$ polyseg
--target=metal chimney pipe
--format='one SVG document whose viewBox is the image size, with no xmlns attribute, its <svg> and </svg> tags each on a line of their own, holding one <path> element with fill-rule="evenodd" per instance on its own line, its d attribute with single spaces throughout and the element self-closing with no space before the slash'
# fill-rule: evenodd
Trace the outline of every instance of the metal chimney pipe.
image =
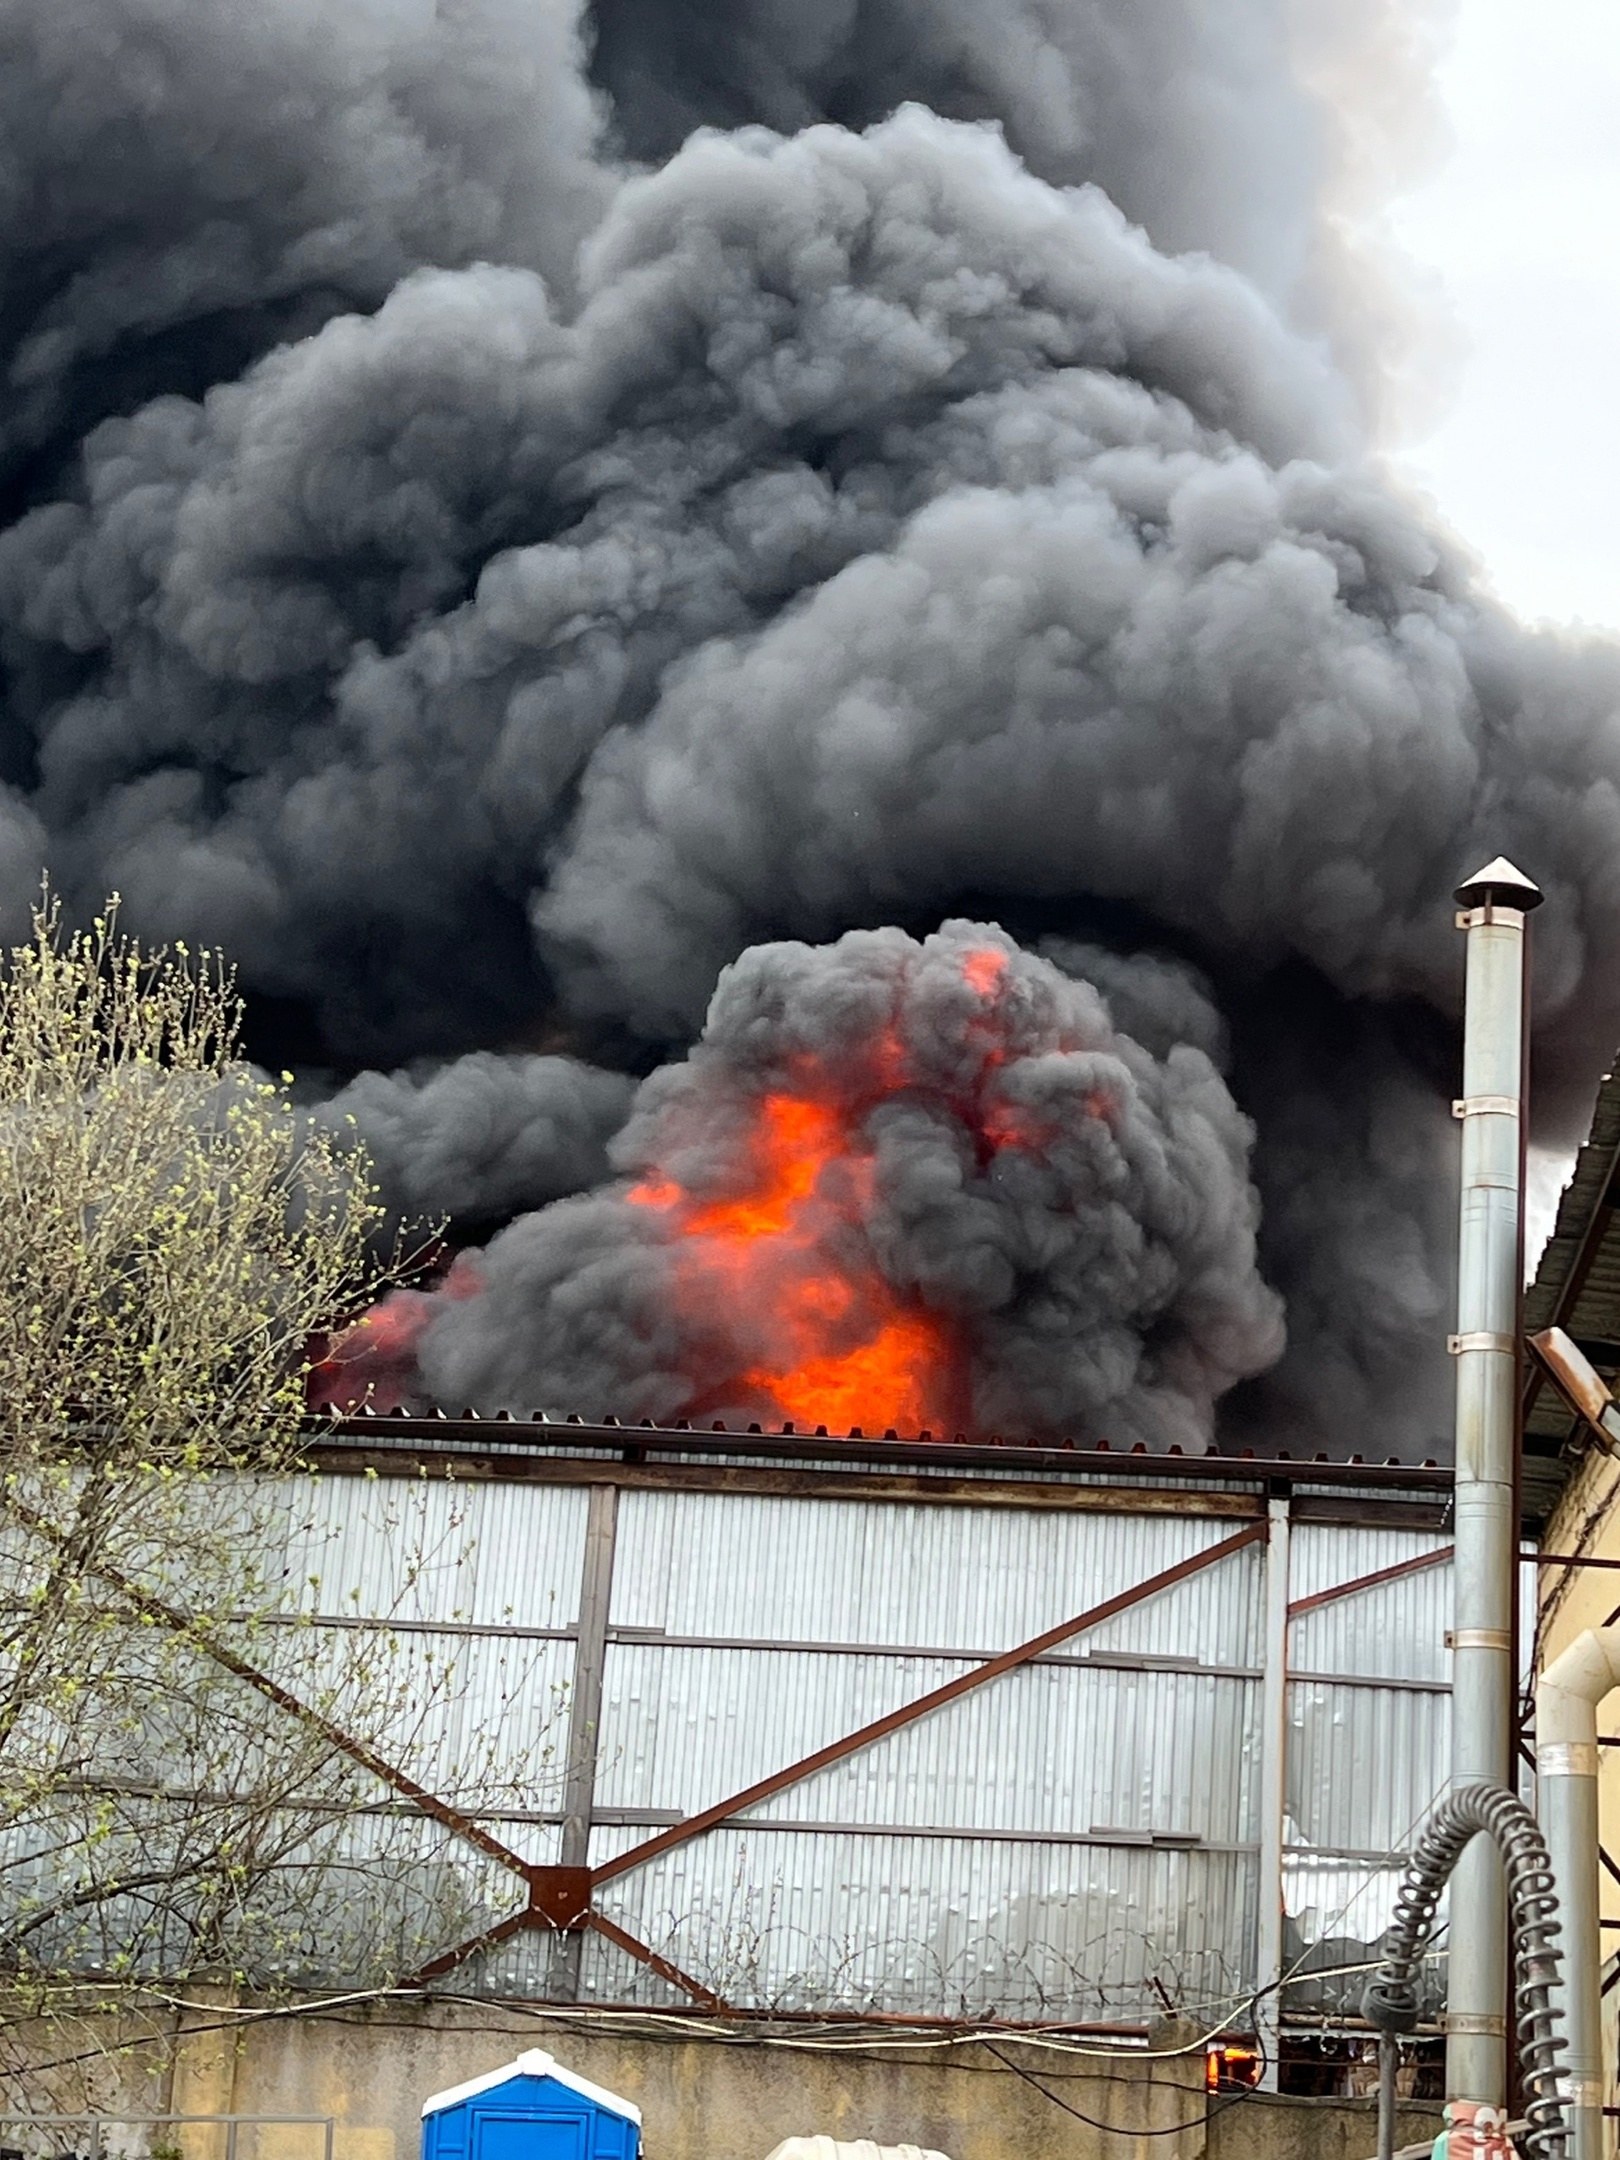
<svg viewBox="0 0 1620 2160">
<path fill-rule="evenodd" d="M 1526 917 L 1543 895 L 1513 864 L 1500 857 L 1457 888 L 1458 926 L 1467 932 L 1463 1095 L 1452 1107 L 1462 1123 L 1458 1318 L 1449 1346 L 1456 1359 L 1454 1632 L 1452 1777 L 1455 1788 L 1484 1782 L 1513 1787 L 1510 1739 L 1514 1678 L 1515 1458 L 1521 1253 L 1520 1188 Z M 1476 1839 L 1457 1861 L 1450 1892 L 1446 2088 L 1448 2098 L 1501 2107 L 1505 2100 L 1506 1913 L 1502 1862 L 1488 1840 Z"/>
</svg>

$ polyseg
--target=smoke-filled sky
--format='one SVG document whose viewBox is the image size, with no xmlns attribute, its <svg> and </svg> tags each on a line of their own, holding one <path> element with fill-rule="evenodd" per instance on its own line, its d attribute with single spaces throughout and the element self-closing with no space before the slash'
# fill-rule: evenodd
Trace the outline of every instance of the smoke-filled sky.
<svg viewBox="0 0 1620 2160">
<path fill-rule="evenodd" d="M 718 1 L 440 0 L 17 0 L 0 31 L 0 345 L 10 381 L 0 432 L 0 902 L 16 920 L 44 865 L 77 906 L 119 887 L 135 928 L 223 943 L 242 966 L 264 1052 L 301 1063 L 372 1140 L 394 1202 L 500 1235 L 419 1320 L 423 1390 L 599 1414 L 674 1367 L 664 1415 L 716 1399 L 674 1294 L 614 1301 L 645 1240 L 628 1181 L 673 1180 L 656 1107 L 706 1084 L 725 1100 L 844 1099 L 821 1074 L 854 930 L 927 954 L 943 923 L 1009 942 L 1010 982 L 1092 986 L 1032 1058 L 1115 1060 L 1082 1136 L 1060 1117 L 1014 1149 L 904 1060 L 882 1115 L 862 1098 L 847 1207 L 818 1237 L 930 1328 L 968 1310 L 912 1237 L 928 1210 L 885 1170 L 893 1132 L 929 1118 L 928 1208 L 948 1171 L 999 1257 L 971 1324 L 968 1424 L 1223 1435 L 1232 1442 L 1427 1454 L 1445 1443 L 1459 949 L 1448 896 L 1461 874 L 1506 851 L 1539 880 L 1537 1093 L 1546 1138 L 1572 1133 L 1620 1032 L 1620 648 L 1588 633 L 1528 632 L 1481 590 L 1465 553 L 1384 478 L 1377 454 L 1433 366 L 1434 326 L 1378 219 L 1434 140 L 1430 20 L 1407 0 L 1301 9 L 1290 0 Z M 1108 1338 L 1103 1391 L 1065 1332 L 1078 1222 L 1094 1208 Z M 1218 1250 L 1247 1332 L 1207 1359 L 1201 1301 Z M 811 1059 L 761 1095 L 748 999 Z M 580 1209 L 593 1210 L 591 1267 L 554 1264 Z M 1197 1066 L 1198 1138 L 1163 1109 Z M 554 1347 L 515 1370 L 511 1342 Z"/>
</svg>

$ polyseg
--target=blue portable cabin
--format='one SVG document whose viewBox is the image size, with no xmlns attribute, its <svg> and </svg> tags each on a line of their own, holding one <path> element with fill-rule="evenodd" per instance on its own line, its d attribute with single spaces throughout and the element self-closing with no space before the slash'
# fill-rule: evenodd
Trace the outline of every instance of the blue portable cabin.
<svg viewBox="0 0 1620 2160">
<path fill-rule="evenodd" d="M 422 2160 L 639 2160 L 641 2115 L 634 2105 L 563 2068 L 545 2051 L 529 2050 L 508 2065 L 431 2097 L 423 2104 Z"/>
</svg>

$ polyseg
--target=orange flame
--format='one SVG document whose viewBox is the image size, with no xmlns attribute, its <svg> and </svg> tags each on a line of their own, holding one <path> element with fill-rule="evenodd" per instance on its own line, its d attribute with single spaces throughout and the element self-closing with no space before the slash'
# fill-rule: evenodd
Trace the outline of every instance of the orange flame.
<svg viewBox="0 0 1620 2160">
<path fill-rule="evenodd" d="M 734 1316 L 764 1344 L 760 1354 L 706 1388 L 702 1407 L 743 1407 L 789 1420 L 814 1418 L 840 1431 L 862 1423 L 935 1430 L 948 1427 L 960 1407 L 956 1352 L 943 1319 L 901 1299 L 870 1262 L 834 1263 L 827 1250 L 829 1234 L 849 1218 L 870 1186 L 871 1160 L 851 1134 L 849 1118 L 833 1101 L 775 1092 L 762 1097 L 748 1140 L 753 1180 L 732 1199 L 696 1203 L 665 1175 L 650 1176 L 627 1195 L 638 1205 L 674 1210 L 681 1247 L 676 1271 L 680 1296 L 697 1313 L 706 1308 Z"/>
<path fill-rule="evenodd" d="M 875 1030 L 853 1070 L 830 1071 L 809 1054 L 796 1055 L 751 1109 L 730 1195 L 690 1190 L 666 1164 L 654 1164 L 624 1195 L 630 1204 L 659 1214 L 673 1249 L 675 1296 L 704 1369 L 694 1373 L 690 1415 L 743 1414 L 849 1430 L 949 1431 L 968 1420 L 967 1353 L 959 1325 L 889 1282 L 868 1246 L 865 1225 L 877 1173 L 865 1119 L 882 1100 L 921 1084 L 898 1023 Z M 980 1005 L 959 1021 L 969 1077 L 953 1079 L 944 1103 L 968 1136 L 982 1167 L 1003 1150 L 1040 1151 L 1054 1130 L 990 1083 L 1008 1062 L 1004 1026 L 997 1009 L 1008 980 L 1010 955 L 991 945 L 960 957 L 961 978 Z M 414 1348 L 440 1297 L 476 1294 L 479 1279 L 464 1256 L 435 1293 L 397 1292 L 336 1341 L 312 1377 L 312 1400 L 333 1404 L 369 1400 L 382 1409 L 412 1393 Z M 1086 1109 L 1107 1119 L 1117 1107 L 1099 1095 Z"/>
<path fill-rule="evenodd" d="M 854 1076 L 819 1073 L 809 1061 L 793 1075 L 803 1092 L 775 1091 L 762 1096 L 747 1139 L 751 1178 L 742 1193 L 719 1202 L 695 1199 L 664 1171 L 654 1171 L 629 1191 L 633 1203 L 667 1212 L 679 1244 L 677 1292 L 694 1317 L 716 1310 L 766 1346 L 731 1373 L 711 1380 L 697 1409 L 746 1407 L 762 1415 L 824 1423 L 831 1429 L 949 1430 L 965 1416 L 965 1357 L 946 1318 L 900 1295 L 849 1233 L 871 1191 L 872 1159 L 858 1131 L 861 1112 L 908 1084 L 906 1054 L 893 1029 L 878 1034 L 866 1058 L 865 1084 L 847 1098 Z M 986 1105 L 974 1120 L 981 1150 L 1039 1145 L 1044 1132 L 1008 1105 Z M 962 956 L 962 978 L 980 999 L 993 1002 L 1003 987 L 1010 956 L 988 946 Z M 1004 1062 L 992 1019 L 980 1014 L 965 1023 L 987 1072 Z"/>
<path fill-rule="evenodd" d="M 964 978 L 979 995 L 990 998 L 998 989 L 1008 964 L 1008 956 L 996 947 L 972 951 L 964 957 L 962 970 Z"/>
<path fill-rule="evenodd" d="M 327 1338 L 320 1357 L 311 1360 L 305 1391 L 311 1409 L 390 1411 L 409 1408 L 421 1390 L 416 1368 L 416 1346 L 444 1299 L 456 1301 L 477 1295 L 483 1285 L 477 1271 L 464 1255 L 457 1257 L 444 1278 L 431 1290 L 400 1288 L 391 1291 L 357 1321 Z"/>
</svg>

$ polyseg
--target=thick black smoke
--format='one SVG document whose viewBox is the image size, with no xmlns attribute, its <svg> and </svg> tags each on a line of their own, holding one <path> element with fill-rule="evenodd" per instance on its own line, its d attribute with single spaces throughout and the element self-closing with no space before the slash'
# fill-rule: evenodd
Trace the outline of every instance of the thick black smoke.
<svg viewBox="0 0 1620 2160">
<path fill-rule="evenodd" d="M 1028 168 L 1057 185 L 1096 183 L 1164 253 L 1206 252 L 1243 273 L 1296 322 L 1327 334 L 1370 411 L 1402 402 L 1401 377 L 1414 345 L 1429 346 L 1396 262 L 1377 244 L 1376 215 L 1399 175 L 1421 169 L 1438 133 L 1428 72 L 1445 7 L 1430 0 L 1368 0 L 1360 7 L 1285 5 L 1282 0 L 914 0 L 832 0 L 808 10 L 787 0 L 714 0 L 699 11 L 660 0 L 596 0 L 592 74 L 612 95 L 612 133 L 635 157 L 667 160 L 699 123 L 728 128 L 756 122 L 790 134 L 823 119 L 861 130 L 910 100 L 950 118 L 995 121 Z"/>
<path fill-rule="evenodd" d="M 992 929 L 954 921 L 919 945 L 895 929 L 850 933 L 830 947 L 756 946 L 723 973 L 692 1055 L 647 1079 L 612 1154 L 639 1181 L 531 1213 L 496 1238 L 478 1260 L 479 1294 L 443 1298 L 418 1344 L 419 1366 L 434 1394 L 483 1408 L 614 1403 L 628 1416 L 817 1414 L 785 1384 L 739 1387 L 739 1374 L 789 1374 L 811 1352 L 828 1360 L 861 1350 L 886 1310 L 940 1318 L 969 1367 L 957 1401 L 920 1392 L 915 1422 L 964 1415 L 977 1430 L 1086 1432 L 1117 1444 L 1202 1445 L 1217 1397 L 1274 1362 L 1283 1338 L 1280 1303 L 1257 1272 L 1249 1129 L 1205 1052 L 1178 1041 L 1161 1062 L 1115 1027 L 1103 999 Z M 782 1097 L 828 1115 L 839 1152 L 777 1231 L 736 1248 L 703 1232 L 715 1211 L 761 1189 L 765 1102 Z M 850 1300 L 826 1310 L 828 1281 Z"/>
<path fill-rule="evenodd" d="M 32 1 L 4 30 L 9 519 L 0 537 L 0 906 L 20 907 L 42 865 L 83 905 L 117 885 L 140 931 L 225 942 L 257 995 L 307 1013 L 330 1061 L 413 1060 L 564 1047 L 633 1067 L 693 1039 L 721 968 L 752 943 L 967 912 L 1105 949 L 1092 971 L 1117 1007 L 1126 959 L 1201 971 L 1225 1020 L 1189 1019 L 1256 1121 L 1262 1268 L 1290 1302 L 1285 1363 L 1232 1398 L 1246 1433 L 1388 1451 L 1440 1440 L 1448 1270 L 1448 1043 L 1460 972 L 1448 889 L 1481 858 L 1506 850 L 1549 889 L 1537 927 L 1543 1093 L 1567 1118 L 1620 1036 L 1620 658 L 1608 644 L 1525 633 L 1479 596 L 1454 548 L 1382 484 L 1363 447 L 1379 367 L 1351 348 L 1340 202 L 1351 135 L 1320 85 L 1376 78 L 1368 108 L 1406 103 L 1415 69 L 1374 10 L 1339 54 L 1300 55 L 1279 1 L 1031 0 L 991 18 L 954 0 L 870 0 L 811 15 L 738 0 L 711 18 L 619 0 L 585 21 L 534 0 L 204 7 L 180 22 L 153 0 Z M 362 1082 L 402 1206 L 463 1160 L 526 1166 L 442 1181 L 476 1208 L 523 1204 L 599 1175 L 602 1126 L 562 1067 L 534 1074 L 542 1141 L 486 1144 L 481 1085 Z M 757 125 L 677 141 L 690 118 Z"/>
<path fill-rule="evenodd" d="M 314 1116 L 340 1128 L 351 1119 L 371 1159 L 388 1204 L 408 1221 L 502 1221 L 609 1175 L 608 1142 L 626 1121 L 635 1087 L 630 1078 L 564 1057 L 473 1052 L 448 1064 L 388 1073 L 365 1071 L 321 1105 Z"/>
</svg>

